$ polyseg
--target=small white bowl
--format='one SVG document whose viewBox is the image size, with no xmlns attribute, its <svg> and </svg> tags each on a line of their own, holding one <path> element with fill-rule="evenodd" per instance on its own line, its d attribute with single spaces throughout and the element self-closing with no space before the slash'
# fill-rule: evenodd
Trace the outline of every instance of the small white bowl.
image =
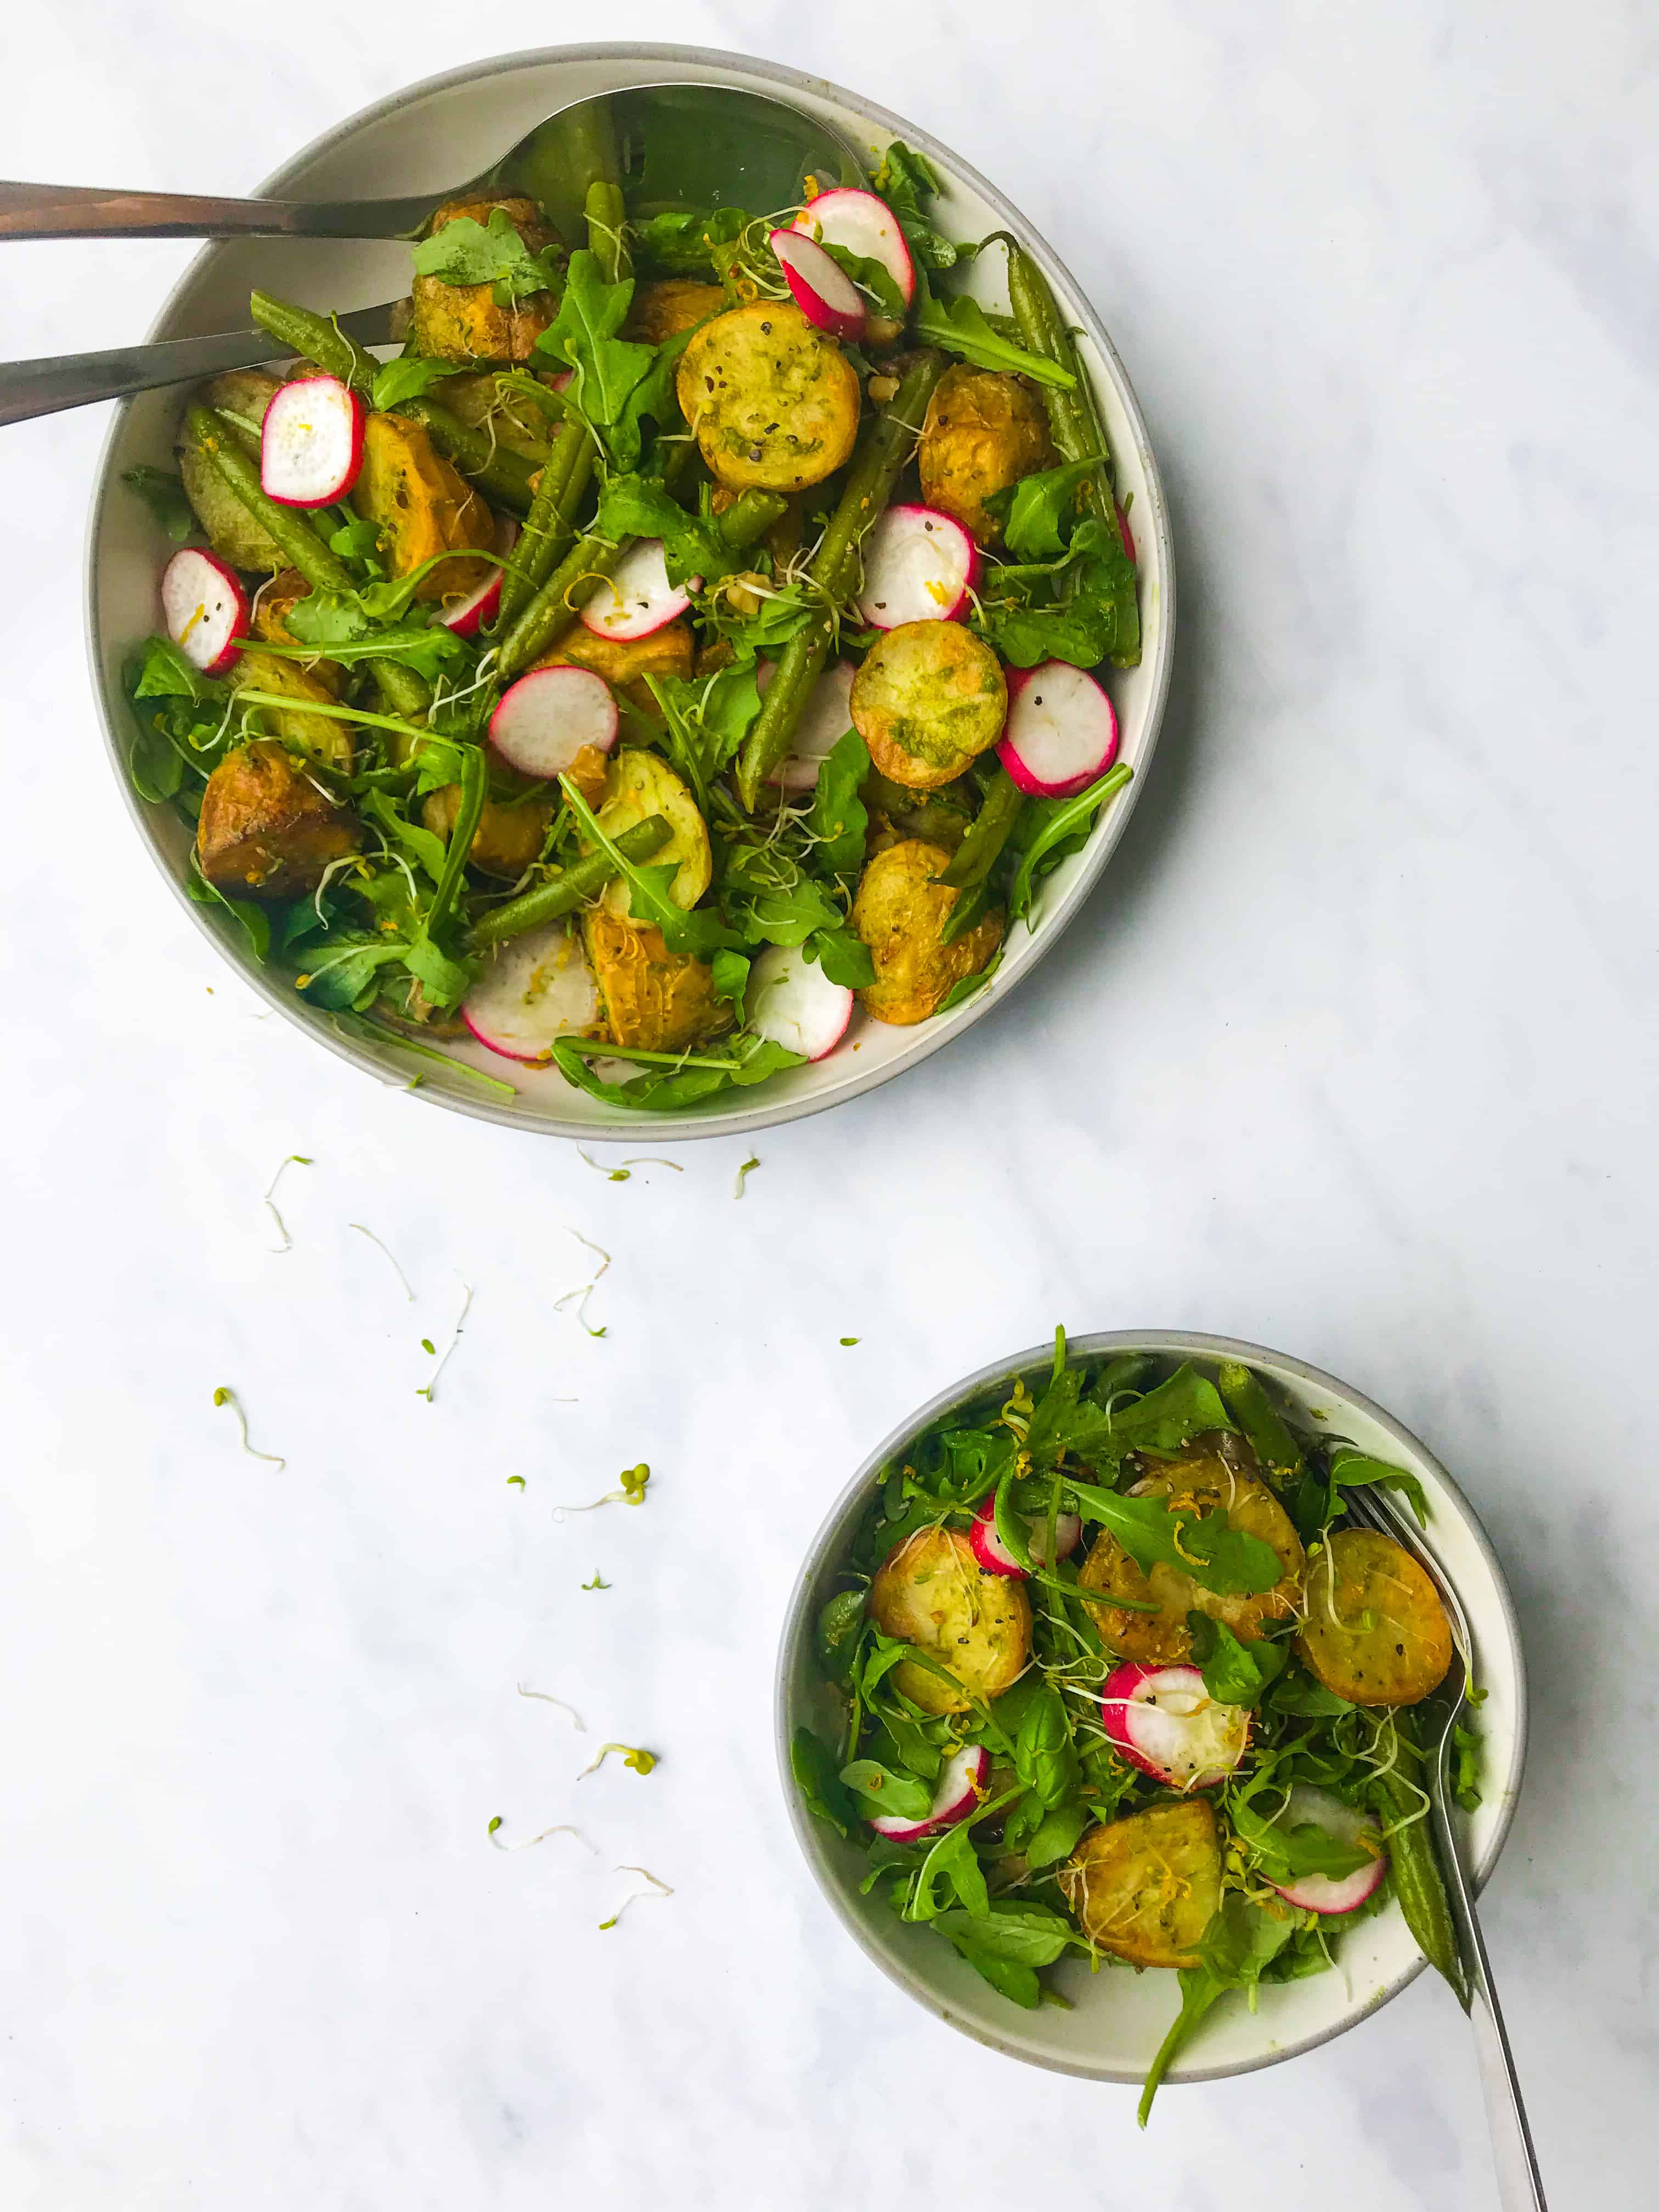
<svg viewBox="0 0 1659 2212">
<path fill-rule="evenodd" d="M 867 1857 L 805 1811 L 789 1768 L 789 1746 L 796 1725 L 824 1717 L 823 1693 L 812 1653 L 812 1629 L 881 1473 L 925 1427 L 1017 1375 L 1036 1383 L 1051 1370 L 1052 1346 L 1041 1346 L 983 1369 L 941 1393 L 896 1430 L 866 1462 L 817 1534 L 793 1598 L 781 1640 L 775 1692 L 777 1747 L 783 1786 L 794 1831 L 817 1881 L 848 1930 L 882 1972 L 943 2020 L 986 2045 L 1048 2069 L 1114 2082 L 1140 2083 L 1179 2005 L 1176 1975 L 1068 1961 L 1053 1974 L 1075 2008 L 1024 2011 L 1000 1996 L 928 1928 L 902 1923 L 879 1897 L 858 1894 Z M 1474 1512 L 1443 1468 L 1413 1435 L 1370 1400 L 1323 1371 L 1261 1346 L 1228 1338 L 1165 1332 L 1118 1332 L 1070 1340 L 1074 1363 L 1132 1351 L 1202 1361 L 1243 1360 L 1275 1383 L 1307 1429 L 1348 1437 L 1363 1449 L 1418 1475 L 1430 1501 L 1427 1541 L 1462 1601 L 1475 1642 L 1474 1680 L 1488 1692 L 1478 1719 L 1484 1744 L 1481 1807 L 1462 1826 L 1479 1883 L 1488 1877 L 1508 1832 L 1520 1786 L 1526 1746 L 1527 1689 L 1518 1626 L 1503 1571 Z M 1280 2062 L 1334 2039 L 1377 2010 L 1426 1966 L 1395 1901 L 1383 1911 L 1352 1929 L 1335 1946 L 1336 1968 L 1304 1980 L 1263 1987 L 1254 2014 L 1241 1999 L 1218 2004 L 1168 2081 L 1213 2081 Z"/>
<path fill-rule="evenodd" d="M 1060 937 L 1117 846 L 1142 788 L 1164 708 L 1173 648 L 1175 587 L 1166 501 L 1138 402 L 1102 322 L 1052 251 L 995 187 L 922 129 L 857 95 L 778 65 L 714 50 L 634 44 L 547 49 L 496 58 L 422 82 L 363 111 L 304 149 L 260 188 L 290 198 L 377 198 L 436 190 L 483 169 L 541 118 L 590 94 L 669 82 L 724 82 L 784 100 L 823 118 L 872 154 L 896 136 L 926 153 L 941 174 L 941 228 L 958 238 L 1009 229 L 1041 264 L 1079 341 L 1115 462 L 1121 496 L 1129 495 L 1141 571 L 1143 661 L 1110 680 L 1133 782 L 1109 804 L 1086 847 L 1048 877 L 1036 902 L 1035 932 L 1017 925 L 990 986 L 951 1013 L 901 1029 L 858 1018 L 846 1042 L 827 1059 L 676 1115 L 637 1115 L 589 1097 L 554 1071 L 525 1069 L 462 1039 L 443 1050 L 517 1090 L 505 1101 L 435 1066 L 344 1036 L 328 1015 L 306 1006 L 286 980 L 260 969 L 226 916 L 187 900 L 188 827 L 172 809 L 139 801 L 125 769 L 132 723 L 120 676 L 130 650 L 157 625 L 157 582 L 170 547 L 119 477 L 138 463 L 168 465 L 185 395 L 163 391 L 125 403 L 118 412 L 103 457 L 88 539 L 88 624 L 94 679 L 114 769 L 140 832 L 189 914 L 276 1012 L 350 1063 L 400 1088 L 419 1070 L 422 1097 L 507 1126 L 579 1138 L 650 1129 L 659 1138 L 744 1134 L 850 1100 L 927 1058 L 1007 995 Z M 397 297 L 409 287 L 408 248 L 390 242 L 274 239 L 210 245 L 191 265 L 149 335 L 155 340 L 246 327 L 249 289 L 262 287 L 319 308 L 341 311 Z M 985 306 L 1005 307 L 1000 255 L 987 255 L 972 283 Z"/>
</svg>

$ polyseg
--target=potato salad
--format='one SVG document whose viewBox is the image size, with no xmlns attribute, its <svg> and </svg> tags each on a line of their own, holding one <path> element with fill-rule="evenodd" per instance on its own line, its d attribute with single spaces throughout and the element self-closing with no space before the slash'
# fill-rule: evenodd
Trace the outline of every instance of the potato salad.
<svg viewBox="0 0 1659 2212">
<path fill-rule="evenodd" d="M 1061 1331 L 1051 1373 L 934 1423 L 884 1471 L 816 1629 L 822 1725 L 799 1729 L 792 1753 L 796 1781 L 811 1811 L 868 1854 L 866 1881 L 901 1919 L 932 1931 L 1012 2004 L 1068 2001 L 1043 1975 L 1068 1957 L 1170 1972 L 1174 2020 L 1145 2083 L 1142 2124 L 1163 2074 L 1219 1999 L 1328 1968 L 1342 1932 L 1395 1897 L 1425 1954 L 1462 1990 L 1449 1905 L 1430 1832 L 1414 1708 L 1439 1686 L 1454 1656 L 1450 1626 L 1434 1581 L 1407 1547 L 1370 1528 L 1342 1526 L 1345 1492 L 1362 1485 L 1399 1492 L 1421 1520 L 1427 1504 L 1418 1480 L 1339 1439 L 1297 1433 L 1254 1370 L 1120 1355 L 1093 1369 L 1069 1360 Z M 1478 1740 L 1458 1728 L 1456 1788 L 1466 1808 L 1478 1802 Z"/>
<path fill-rule="evenodd" d="M 800 204 L 776 210 L 646 205 L 589 131 L 573 143 L 557 204 L 586 209 L 585 229 L 562 236 L 538 200 L 503 192 L 441 207 L 416 245 L 400 351 L 382 359 L 325 313 L 255 292 L 250 312 L 271 340 L 273 367 L 217 377 L 185 410 L 173 471 L 140 469 L 129 478 L 178 546 L 159 576 L 159 625 L 130 665 L 136 788 L 194 824 L 191 889 L 318 1012 L 349 1031 L 449 1060 L 462 1038 L 621 1106 L 671 1110 L 845 1048 L 856 1018 L 915 1025 L 981 989 L 1044 875 L 1083 843 L 1127 775 L 1109 678 L 1141 652 L 1134 542 L 1077 349 L 1037 265 L 1009 239 L 957 242 L 937 224 L 938 180 L 925 159 L 895 142 L 872 177 L 807 179 Z M 1006 256 L 1006 310 L 990 310 L 963 287 L 977 258 Z"/>
</svg>

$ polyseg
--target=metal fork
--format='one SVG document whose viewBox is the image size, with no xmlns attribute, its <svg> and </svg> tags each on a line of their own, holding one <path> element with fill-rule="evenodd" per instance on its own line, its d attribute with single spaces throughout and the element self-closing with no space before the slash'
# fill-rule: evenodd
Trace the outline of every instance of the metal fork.
<svg viewBox="0 0 1659 2212">
<path fill-rule="evenodd" d="M 1450 1620 L 1455 1653 L 1443 1683 L 1416 1710 L 1440 1729 L 1434 1742 L 1424 1745 L 1430 1814 L 1447 1881 L 1448 1896 L 1469 1993 L 1469 2006 L 1503 2212 L 1547 2212 L 1518 2079 L 1475 1909 L 1474 1886 L 1449 1812 L 1449 1767 L 1453 1729 L 1466 1705 L 1474 1649 L 1469 1625 L 1456 1591 L 1411 1517 L 1383 1491 L 1358 1487 L 1343 1492 L 1343 1505 L 1351 1522 L 1389 1536 L 1413 1554 L 1435 1583 Z"/>
</svg>

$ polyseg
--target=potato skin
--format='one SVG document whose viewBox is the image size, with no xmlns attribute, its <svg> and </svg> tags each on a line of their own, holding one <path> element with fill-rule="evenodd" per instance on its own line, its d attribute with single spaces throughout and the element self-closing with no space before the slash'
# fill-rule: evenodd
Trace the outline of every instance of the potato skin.
<svg viewBox="0 0 1659 2212">
<path fill-rule="evenodd" d="M 503 307 L 495 304 L 492 285 L 453 286 L 435 276 L 421 275 L 413 281 L 411 327 L 418 351 L 428 356 L 458 362 L 528 362 L 535 357 L 536 342 L 553 321 L 557 309 L 552 295 L 542 291 Z M 533 201 L 509 196 L 449 202 L 434 213 L 430 228 L 434 234 L 458 218 L 469 217 L 487 226 L 492 210 L 501 208 L 532 251 L 540 251 L 551 242 L 551 235 Z"/>
<path fill-rule="evenodd" d="M 181 477 L 191 507 L 208 536 L 211 549 L 232 567 L 244 571 L 275 573 L 286 566 L 286 556 L 235 495 L 207 456 L 186 441 L 178 452 Z M 279 386 L 276 379 L 260 370 L 228 372 L 210 381 L 202 391 L 203 402 L 209 406 L 228 409 L 258 426 Z"/>
<path fill-rule="evenodd" d="M 491 550 L 495 542 L 495 520 L 486 503 L 433 447 L 426 431 L 416 423 L 392 415 L 371 412 L 366 423 L 362 465 L 352 497 L 359 515 L 380 526 L 384 552 L 392 575 L 402 578 L 446 549 Z M 422 580 L 415 596 L 422 601 L 464 596 L 477 588 L 492 571 L 489 564 L 460 557 L 433 568 Z"/>
<path fill-rule="evenodd" d="M 663 716 L 645 678 L 648 677 L 688 678 L 693 672 L 694 644 L 690 626 L 682 617 L 643 639 L 617 640 L 597 635 L 579 623 L 565 635 L 558 647 L 534 665 L 540 666 L 567 665 L 585 667 L 601 676 L 617 695 L 656 720 Z"/>
<path fill-rule="evenodd" d="M 985 508 L 985 498 L 1056 462 L 1042 402 L 1019 377 L 957 365 L 948 369 L 934 391 L 926 417 L 917 457 L 923 501 L 963 523 L 981 547 L 1000 543 L 1004 526 Z"/>
<path fill-rule="evenodd" d="M 969 1710 L 975 1697 L 990 1701 L 1012 1686 L 1030 1658 L 1032 1622 L 1029 1600 L 1019 1581 L 985 1572 L 975 1559 L 967 1534 L 939 1527 L 921 1531 L 898 1544 L 873 1577 L 869 1602 L 870 1615 L 885 1633 L 925 1650 L 964 1686 L 956 1693 L 936 1674 L 905 1662 L 894 1673 L 898 1688 L 927 1712 L 942 1714 Z"/>
<path fill-rule="evenodd" d="M 1001 941 L 1005 917 L 993 910 L 950 945 L 940 946 L 939 934 L 961 893 L 933 880 L 951 860 L 948 848 L 925 840 L 908 838 L 878 852 L 866 865 L 851 910 L 850 925 L 871 951 L 877 981 L 857 993 L 866 1012 L 875 1019 L 895 1025 L 912 1024 L 931 1018 L 954 985 L 983 969 Z"/>
<path fill-rule="evenodd" d="M 899 625 L 883 635 L 858 668 L 849 697 L 852 720 L 868 749 L 872 765 L 890 780 L 914 790 L 931 790 L 954 781 L 1001 735 L 1007 713 L 1006 682 L 996 653 L 984 641 L 955 622 L 920 621 Z"/>
<path fill-rule="evenodd" d="M 212 771 L 204 793 L 196 838 L 198 860 L 204 878 L 228 896 L 280 899 L 314 891 L 329 864 L 360 849 L 357 823 L 295 766 L 279 742 L 260 738 L 234 751 Z"/>
<path fill-rule="evenodd" d="M 1158 1666 L 1188 1660 L 1193 1648 L 1185 1615 L 1196 1609 L 1224 1622 L 1242 1638 L 1255 1639 L 1274 1620 L 1288 1618 L 1297 1610 L 1302 1583 L 1304 1549 L 1287 1516 L 1267 1485 L 1253 1475 L 1235 1472 L 1219 1455 L 1213 1441 L 1200 1440 L 1176 1461 L 1161 1463 L 1137 1490 L 1204 1511 L 1224 1508 L 1229 1524 L 1270 1544 L 1285 1569 L 1273 1589 L 1257 1595 L 1218 1595 L 1202 1588 L 1187 1573 L 1159 1562 L 1146 1575 L 1108 1530 L 1101 1530 L 1078 1573 L 1080 1588 L 1158 1603 L 1159 1611 L 1153 1614 L 1093 1601 L 1086 1607 L 1108 1650 L 1124 1658 Z"/>
<path fill-rule="evenodd" d="M 727 297 L 720 286 L 681 278 L 665 278 L 637 283 L 622 332 L 623 337 L 657 345 L 724 311 Z"/>
<path fill-rule="evenodd" d="M 710 471 L 720 483 L 734 490 L 755 488 L 789 493 L 821 483 L 849 459 L 856 439 L 862 395 L 857 374 L 832 338 L 815 329 L 793 305 L 762 301 L 720 313 L 694 333 L 682 356 L 676 382 L 681 407 Z"/>
<path fill-rule="evenodd" d="M 469 864 L 487 873 L 514 881 L 539 858 L 547 830 L 556 811 L 553 800 L 542 797 L 514 803 L 486 799 L 469 853 Z M 447 841 L 458 817 L 462 794 L 459 785 L 450 785 L 428 793 L 422 807 L 423 825 Z"/>
<path fill-rule="evenodd" d="M 1453 1645 L 1449 1620 L 1431 1576 L 1405 1548 L 1378 1531 L 1354 1528 L 1334 1531 L 1309 1571 L 1307 1614 L 1296 1640 L 1299 1656 L 1317 1680 L 1337 1695 L 1367 1707 L 1415 1705 L 1437 1687 L 1450 1664 Z M 1368 1613 L 1376 1620 L 1370 1629 L 1340 1627 Z"/>
<path fill-rule="evenodd" d="M 729 1009 L 714 997 L 712 967 L 703 962 L 670 952 L 659 929 L 621 920 L 600 906 L 583 915 L 583 932 L 588 958 L 599 988 L 608 1033 L 612 1042 L 656 1051 L 677 1052 L 730 1026 Z"/>
<path fill-rule="evenodd" d="M 1214 1813 L 1207 1800 L 1197 1796 L 1152 1805 L 1141 1812 L 1089 1829 L 1059 1876 L 1060 1886 L 1085 1932 L 1101 1948 L 1139 1966 L 1175 1968 L 1194 1964 L 1194 1949 L 1221 1900 L 1221 1856 Z"/>
<path fill-rule="evenodd" d="M 227 678 L 234 690 L 255 689 L 278 695 L 294 703 L 282 708 L 260 707 L 258 711 L 260 726 L 270 732 L 290 752 L 303 753 L 337 767 L 349 767 L 355 750 L 350 725 L 331 715 L 307 712 L 309 704 L 335 705 L 333 694 L 320 675 L 284 658 L 247 647 L 234 664 Z"/>
<path fill-rule="evenodd" d="M 677 865 L 668 890 L 678 907 L 689 911 L 707 890 L 712 877 L 712 854 L 707 826 L 689 788 L 677 773 L 653 751 L 630 745 L 611 756 L 603 804 L 596 816 L 604 832 L 612 839 L 656 813 L 670 823 L 671 837 L 647 865 Z M 629 920 L 634 888 L 627 876 L 617 876 L 601 894 L 601 904 L 616 920 Z"/>
</svg>

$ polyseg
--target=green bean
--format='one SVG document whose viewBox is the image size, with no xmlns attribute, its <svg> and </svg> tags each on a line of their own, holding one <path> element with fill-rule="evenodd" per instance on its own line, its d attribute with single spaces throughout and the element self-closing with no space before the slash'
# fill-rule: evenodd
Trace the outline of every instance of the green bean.
<svg viewBox="0 0 1659 2212">
<path fill-rule="evenodd" d="M 1223 1362 L 1218 1370 L 1218 1383 L 1221 1396 L 1243 1432 L 1259 1462 L 1279 1489 L 1300 1479 L 1304 1471 L 1304 1455 L 1257 1376 L 1242 1363 Z"/>
<path fill-rule="evenodd" d="M 403 662 L 387 657 L 374 657 L 366 664 L 391 714 L 408 720 L 423 714 L 431 708 L 433 690 L 419 672 Z"/>
<path fill-rule="evenodd" d="M 558 427 L 513 557 L 514 565 L 505 574 L 495 627 L 507 628 L 526 601 L 538 589 L 568 544 L 570 532 L 565 512 L 574 477 L 580 478 L 569 507 L 573 509 L 592 477 L 594 448 L 592 434 L 586 425 L 571 417 Z"/>
<path fill-rule="evenodd" d="M 614 283 L 632 278 L 633 265 L 625 235 L 626 211 L 622 191 L 615 182 L 597 179 L 588 186 L 584 201 L 589 246 L 598 260 L 605 282 Z"/>
<path fill-rule="evenodd" d="M 1424 1759 L 1406 1711 L 1394 1714 L 1400 1753 L 1395 1768 L 1375 1779 L 1372 1798 L 1390 1827 L 1387 1840 L 1395 1892 L 1406 1922 L 1424 1954 L 1445 1979 L 1466 2011 L 1469 1996 L 1442 1871 L 1426 1813 L 1422 1808 Z"/>
<path fill-rule="evenodd" d="M 429 941 L 436 930 L 446 922 L 460 892 L 464 872 L 488 795 L 489 770 L 482 747 L 467 746 L 461 756 L 460 801 L 445 850 L 445 857 L 433 898 L 421 925 L 422 933 Z"/>
<path fill-rule="evenodd" d="M 245 451 L 232 425 L 214 410 L 192 404 L 186 416 L 187 434 L 252 516 L 264 528 L 288 561 L 313 588 L 343 593 L 355 589 L 349 571 L 300 512 L 270 499 L 263 491 L 258 465 Z"/>
<path fill-rule="evenodd" d="M 573 861 L 558 876 L 487 913 L 473 927 L 467 940 L 469 950 L 482 951 L 571 912 L 619 872 L 610 854 L 598 850 Z M 616 848 L 630 862 L 647 860 L 670 839 L 672 825 L 660 815 L 651 815 L 615 837 Z"/>
<path fill-rule="evenodd" d="M 865 440 L 808 573 L 832 605 L 844 598 L 856 577 L 860 544 L 883 513 L 917 439 L 927 406 L 946 365 L 944 354 L 927 348 L 910 355 L 894 397 Z M 799 714 L 828 659 L 836 624 L 828 610 L 785 646 L 762 708 L 744 742 L 738 769 L 738 788 L 745 805 L 753 811 L 763 780 L 787 752 Z"/>
<path fill-rule="evenodd" d="M 723 542 L 732 550 L 741 550 L 762 536 L 787 513 L 787 501 L 780 495 L 752 488 L 741 493 L 730 507 L 718 519 L 716 527 Z"/>
<path fill-rule="evenodd" d="M 1006 769 L 1000 765 L 979 811 L 951 860 L 935 880 L 943 884 L 967 889 L 987 881 L 1012 832 L 1024 797 Z M 961 907 L 960 902 L 950 918 L 953 923 Z M 943 935 L 940 942 L 951 941 Z"/>
</svg>

